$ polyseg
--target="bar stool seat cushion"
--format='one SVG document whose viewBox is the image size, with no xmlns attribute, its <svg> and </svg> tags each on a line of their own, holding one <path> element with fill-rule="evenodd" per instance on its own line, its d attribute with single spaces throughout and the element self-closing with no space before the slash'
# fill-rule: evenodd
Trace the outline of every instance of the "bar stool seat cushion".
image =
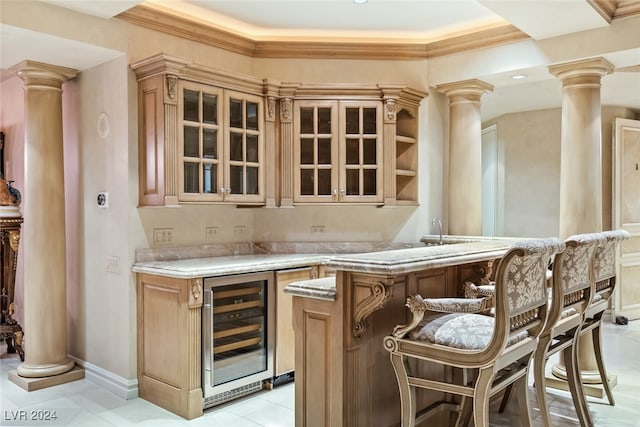
<svg viewBox="0 0 640 427">
<path fill-rule="evenodd" d="M 480 350 L 488 346 L 493 334 L 495 321 L 493 317 L 471 313 L 452 313 L 450 314 L 437 314 L 426 318 L 415 328 L 407 335 L 410 339 L 418 341 L 427 341 L 437 344 L 459 349 L 472 350 Z M 524 331 L 509 337 L 508 347 L 529 336 L 528 332 Z"/>
</svg>

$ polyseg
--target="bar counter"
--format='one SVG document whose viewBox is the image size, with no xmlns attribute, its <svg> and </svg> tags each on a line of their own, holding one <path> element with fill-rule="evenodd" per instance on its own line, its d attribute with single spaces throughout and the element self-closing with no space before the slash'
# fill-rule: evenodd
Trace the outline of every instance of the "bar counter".
<svg viewBox="0 0 640 427">
<path fill-rule="evenodd" d="M 335 282 L 325 279 L 302 281 L 290 284 L 284 291 L 293 295 L 294 326 L 296 338 L 296 394 L 295 399 L 296 427 L 333 426 L 389 427 L 400 425 L 400 406 L 396 378 L 387 353 L 382 344 L 384 336 L 388 335 L 396 325 L 406 323 L 410 313 L 405 307 L 406 297 L 417 293 L 425 297 L 461 296 L 464 282 L 470 280 L 476 283 L 491 277 L 493 267 L 514 242 L 522 239 L 500 238 L 444 238 L 445 244 L 369 253 L 337 255 L 328 260 L 326 266 L 336 270 Z M 440 400 L 442 395 L 420 391 L 418 395 L 418 409 Z M 435 370 L 433 375 L 444 375 Z"/>
</svg>

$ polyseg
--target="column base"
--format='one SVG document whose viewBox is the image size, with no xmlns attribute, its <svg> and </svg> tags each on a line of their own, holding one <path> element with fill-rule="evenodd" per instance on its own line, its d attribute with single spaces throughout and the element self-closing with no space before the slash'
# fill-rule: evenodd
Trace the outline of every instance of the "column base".
<svg viewBox="0 0 640 427">
<path fill-rule="evenodd" d="M 62 374 L 39 378 L 29 378 L 20 376 L 16 370 L 9 370 L 8 379 L 26 391 L 33 391 L 82 379 L 85 377 L 85 369 L 76 366 L 72 369 Z"/>
<path fill-rule="evenodd" d="M 585 395 L 601 399 L 607 397 L 604 388 L 600 382 L 600 378 L 598 375 L 598 383 L 583 381 L 583 388 Z M 547 371 L 545 378 L 547 387 L 565 391 L 570 391 L 566 380 L 555 375 L 555 371 L 554 373 Z M 608 379 L 609 386 L 612 390 L 617 384 L 617 375 L 609 375 Z"/>
</svg>

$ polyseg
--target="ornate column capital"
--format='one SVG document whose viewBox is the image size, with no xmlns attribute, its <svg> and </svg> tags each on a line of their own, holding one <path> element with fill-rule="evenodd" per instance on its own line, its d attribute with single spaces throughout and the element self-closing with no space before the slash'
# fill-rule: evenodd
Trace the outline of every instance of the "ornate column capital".
<svg viewBox="0 0 640 427">
<path fill-rule="evenodd" d="M 29 60 L 26 60 L 10 68 L 10 72 L 18 76 L 23 80 L 25 89 L 54 89 L 61 90 L 62 84 L 66 81 L 73 78 L 77 75 L 77 70 L 72 69 Z"/>
<path fill-rule="evenodd" d="M 438 85 L 436 86 L 436 90 L 450 98 L 450 104 L 452 105 L 458 103 L 479 103 L 481 96 L 488 92 L 493 91 L 494 87 L 493 85 L 477 79 L 468 80 Z"/>
<path fill-rule="evenodd" d="M 569 87 L 595 87 L 599 88 L 601 85 L 601 78 L 605 75 L 613 72 L 614 66 L 603 57 L 589 59 L 554 65 L 547 67 L 550 73 L 562 81 L 564 90 Z"/>
</svg>

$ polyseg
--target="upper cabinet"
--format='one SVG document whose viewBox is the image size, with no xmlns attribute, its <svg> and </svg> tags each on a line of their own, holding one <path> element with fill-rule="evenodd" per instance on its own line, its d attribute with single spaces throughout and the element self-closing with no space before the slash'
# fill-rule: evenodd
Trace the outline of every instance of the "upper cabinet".
<svg viewBox="0 0 640 427">
<path fill-rule="evenodd" d="M 335 204 L 352 203 L 391 206 L 402 204 L 417 204 L 418 124 L 418 106 L 427 93 L 399 85 L 309 85 L 271 81 L 200 66 L 183 59 L 161 54 L 131 65 L 138 78 L 139 118 L 139 197 L 141 206 L 168 206 L 189 203 L 226 203 L 272 207 L 302 204 Z"/>
<path fill-rule="evenodd" d="M 211 202 L 264 203 L 264 159 L 262 99 L 257 96 L 190 82 L 179 82 L 178 120 L 178 156 L 179 160 L 178 181 L 178 200 L 184 202 Z"/>
<path fill-rule="evenodd" d="M 339 202 L 382 203 L 382 107 L 379 101 L 302 101 L 295 101 L 293 150 L 294 156 L 294 203 L 334 203 Z"/>
</svg>

